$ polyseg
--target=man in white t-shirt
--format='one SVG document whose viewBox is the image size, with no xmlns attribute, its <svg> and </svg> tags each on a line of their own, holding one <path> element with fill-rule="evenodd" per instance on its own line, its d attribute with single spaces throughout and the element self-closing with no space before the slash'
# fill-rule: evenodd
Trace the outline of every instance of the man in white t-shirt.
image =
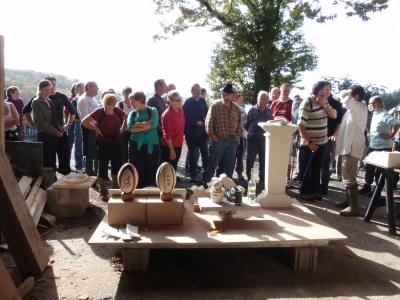
<svg viewBox="0 0 400 300">
<path fill-rule="evenodd" d="M 97 155 L 96 134 L 93 130 L 89 130 L 82 126 L 83 153 L 85 157 L 85 164 L 86 174 L 90 176 L 96 176 L 94 166 L 94 161 Z M 95 98 L 98 92 L 98 87 L 96 82 L 89 81 L 85 85 L 85 93 L 78 99 L 77 106 L 78 112 L 81 120 L 91 113 L 96 110 L 99 106 Z"/>
<path fill-rule="evenodd" d="M 353 85 L 350 90 L 341 92 L 341 96 L 343 107 L 347 110 L 343 117 L 336 142 L 336 152 L 341 158 L 342 180 L 346 189 L 346 199 L 337 206 L 348 206 L 339 213 L 344 216 L 355 216 L 359 215 L 360 209 L 359 207 L 357 181 L 358 163 L 363 155 L 365 147 L 365 137 L 364 133 L 366 128 L 368 112 L 367 105 L 363 100 L 365 96 L 365 90 L 360 85 Z"/>
</svg>

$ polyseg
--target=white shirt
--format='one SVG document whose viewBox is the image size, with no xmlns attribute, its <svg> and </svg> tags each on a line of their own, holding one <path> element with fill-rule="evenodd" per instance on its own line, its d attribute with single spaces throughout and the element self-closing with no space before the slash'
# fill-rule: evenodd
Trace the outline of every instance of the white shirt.
<svg viewBox="0 0 400 300">
<path fill-rule="evenodd" d="M 368 108 L 364 101 L 362 102 L 354 100 L 347 91 L 343 96 L 342 106 L 347 109 L 347 110 L 343 117 L 336 142 L 336 155 L 344 155 L 349 154 L 354 157 L 360 159 L 362 159 L 365 148 L 365 137 L 364 133 L 367 125 Z"/>
<path fill-rule="evenodd" d="M 77 109 L 81 120 L 91 113 L 96 110 L 99 106 L 96 100 L 95 101 L 95 97 L 90 97 L 86 95 L 86 93 L 85 92 L 78 100 L 77 105 Z"/>
<path fill-rule="evenodd" d="M 12 119 L 13 117 L 11 109 L 11 106 L 15 106 L 13 104 L 8 102 L 4 101 L 4 104 L 8 106 L 8 111 L 7 115 L 4 116 L 4 119 L 7 120 Z M 17 127 L 18 126 L 14 125 L 10 127 L 6 127 L 5 130 L 11 130 L 13 131 L 17 129 Z"/>
</svg>

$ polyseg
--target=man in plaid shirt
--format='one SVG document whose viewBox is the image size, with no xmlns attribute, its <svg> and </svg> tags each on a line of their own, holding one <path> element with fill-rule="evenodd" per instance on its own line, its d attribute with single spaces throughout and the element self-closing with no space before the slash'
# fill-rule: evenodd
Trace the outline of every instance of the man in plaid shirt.
<svg viewBox="0 0 400 300">
<path fill-rule="evenodd" d="M 231 83 L 225 85 L 221 91 L 222 99 L 214 103 L 208 111 L 205 123 L 207 133 L 211 140 L 208 167 L 204 175 L 203 180 L 206 183 L 210 182 L 220 161 L 223 161 L 223 171 L 228 177 L 232 177 L 233 173 L 237 146 L 242 135 L 243 129 L 240 109 L 237 104 L 233 103 L 239 95 L 238 90 Z"/>
</svg>

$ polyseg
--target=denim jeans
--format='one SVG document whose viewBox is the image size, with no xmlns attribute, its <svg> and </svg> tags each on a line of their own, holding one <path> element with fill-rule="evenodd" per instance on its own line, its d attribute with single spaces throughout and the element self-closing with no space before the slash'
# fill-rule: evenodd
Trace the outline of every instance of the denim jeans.
<svg viewBox="0 0 400 300">
<path fill-rule="evenodd" d="M 204 177 L 203 176 L 203 181 L 207 183 L 210 182 L 211 178 L 214 176 L 216 168 L 221 160 L 223 163 L 223 171 L 227 176 L 232 178 L 235 163 L 236 153 L 238 142 L 233 138 L 220 138 L 217 142 L 211 141 L 209 156 L 208 167 Z"/>
<path fill-rule="evenodd" d="M 74 123 L 70 128 L 68 131 L 68 135 L 69 149 L 70 152 L 69 155 L 71 158 L 73 145 L 75 144 L 74 152 L 75 164 L 75 170 L 79 170 L 83 169 L 83 160 L 82 139 L 82 134 L 81 125 L 78 123 Z"/>
</svg>

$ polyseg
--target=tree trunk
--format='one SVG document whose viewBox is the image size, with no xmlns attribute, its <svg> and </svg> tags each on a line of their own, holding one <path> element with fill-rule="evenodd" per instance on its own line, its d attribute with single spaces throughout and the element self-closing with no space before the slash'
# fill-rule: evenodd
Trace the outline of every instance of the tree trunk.
<svg viewBox="0 0 400 300">
<path fill-rule="evenodd" d="M 271 71 L 269 70 L 264 66 L 256 66 L 254 77 L 255 78 L 254 87 L 253 91 L 254 95 L 253 99 L 257 99 L 257 95 L 260 90 L 264 90 L 268 92 L 270 88 L 272 79 L 271 76 Z"/>
</svg>

